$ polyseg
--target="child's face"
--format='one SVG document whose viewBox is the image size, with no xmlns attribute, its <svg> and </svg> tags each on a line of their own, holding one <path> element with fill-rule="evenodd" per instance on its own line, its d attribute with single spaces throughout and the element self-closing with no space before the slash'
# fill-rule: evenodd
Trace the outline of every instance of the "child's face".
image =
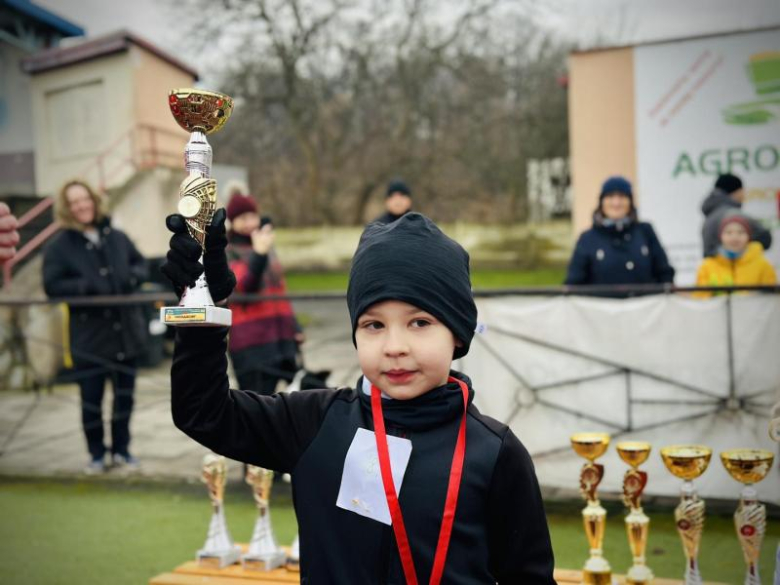
<svg viewBox="0 0 780 585">
<path fill-rule="evenodd" d="M 411 208 L 411 199 L 402 193 L 396 192 L 386 198 L 386 209 L 391 213 L 395 215 L 402 215 Z"/>
<path fill-rule="evenodd" d="M 446 383 L 457 341 L 450 330 L 432 315 L 410 304 L 394 300 L 388 300 L 373 305 L 359 317 L 356 333 L 356 339 L 359 362 L 365 376 L 384 393 L 395 399 L 406 400 L 414 398 Z"/>
<path fill-rule="evenodd" d="M 251 235 L 255 230 L 259 228 L 260 220 L 259 214 L 254 212 L 246 212 L 232 219 L 231 226 L 232 230 L 237 233 L 243 235 Z"/>
<path fill-rule="evenodd" d="M 735 222 L 731 222 L 724 227 L 721 233 L 721 243 L 724 248 L 732 252 L 743 252 L 749 243 L 749 235 L 743 226 Z"/>
</svg>

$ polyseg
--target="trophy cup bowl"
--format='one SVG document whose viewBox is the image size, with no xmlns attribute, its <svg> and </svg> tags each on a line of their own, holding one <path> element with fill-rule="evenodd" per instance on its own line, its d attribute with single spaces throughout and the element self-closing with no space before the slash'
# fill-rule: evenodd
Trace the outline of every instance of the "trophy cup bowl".
<svg viewBox="0 0 780 585">
<path fill-rule="evenodd" d="M 570 437 L 571 444 L 574 450 L 577 454 L 591 462 L 595 461 L 599 457 L 605 453 L 609 445 L 610 437 L 607 433 L 602 433 L 584 432 L 575 434 Z"/>
<path fill-rule="evenodd" d="M 651 451 L 651 446 L 648 442 L 632 441 L 626 441 L 616 444 L 616 449 L 621 459 L 630 466 L 635 469 L 647 460 Z"/>
<path fill-rule="evenodd" d="M 768 473 L 774 460 L 774 454 L 768 450 L 748 449 L 732 449 L 720 453 L 720 457 L 723 464 L 726 469 L 733 478 L 739 482 L 748 485 L 758 483 L 764 479 Z"/>
<path fill-rule="evenodd" d="M 698 553 L 704 526 L 705 510 L 705 503 L 698 496 L 691 481 L 703 474 L 708 467 L 713 451 L 708 447 L 700 445 L 674 445 L 661 448 L 661 457 L 668 470 L 675 476 L 684 480 L 681 492 L 681 500 L 675 511 L 676 526 L 681 539 L 686 558 L 685 585 L 701 585 L 702 580 L 698 565 Z"/>
<path fill-rule="evenodd" d="M 606 511 L 601 505 L 597 496 L 597 488 L 603 477 L 604 469 L 602 465 L 596 464 L 595 460 L 606 452 L 610 441 L 610 436 L 605 433 L 586 432 L 573 434 L 570 438 L 572 447 L 577 454 L 587 460 L 580 471 L 580 490 L 586 501 L 586 507 L 582 509 L 583 524 L 589 546 L 590 554 L 582 570 L 582 582 L 589 585 L 606 585 L 611 583 L 612 579 L 611 567 L 608 562 L 603 556 L 603 544 L 606 522 Z"/>
<path fill-rule="evenodd" d="M 750 449 L 733 449 L 721 452 L 720 457 L 725 468 L 733 478 L 744 485 L 737 509 L 734 514 L 735 528 L 743 551 L 746 567 L 745 585 L 760 585 L 758 566 L 761 546 L 766 530 L 766 507 L 758 501 L 756 490 L 751 486 L 766 478 L 774 460 L 774 454 L 768 450 Z"/>
<path fill-rule="evenodd" d="M 678 478 L 690 481 L 702 475 L 708 466 L 712 455 L 712 450 L 706 446 L 696 445 L 674 445 L 665 447 L 661 449 L 661 456 L 665 465 L 670 472 Z"/>
<path fill-rule="evenodd" d="M 171 90 L 168 100 L 170 110 L 176 122 L 191 135 L 185 149 L 185 168 L 188 175 L 180 185 L 178 211 L 185 219 L 188 231 L 205 252 L 205 234 L 216 210 L 217 196 L 217 183 L 211 176 L 212 150 L 205 136 L 221 130 L 229 119 L 233 109 L 233 100 L 227 95 L 199 89 L 186 88 Z M 180 326 L 228 326 L 232 323 L 231 311 L 223 307 L 215 307 L 203 273 L 193 286 L 185 289 L 178 307 L 161 307 L 160 320 L 167 325 Z"/>
</svg>

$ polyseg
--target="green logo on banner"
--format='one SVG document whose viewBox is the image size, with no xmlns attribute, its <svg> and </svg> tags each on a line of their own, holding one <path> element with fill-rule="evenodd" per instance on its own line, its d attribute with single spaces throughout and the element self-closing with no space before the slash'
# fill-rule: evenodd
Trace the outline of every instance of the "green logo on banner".
<svg viewBox="0 0 780 585">
<path fill-rule="evenodd" d="M 763 99 L 733 105 L 723 109 L 722 113 L 725 123 L 736 125 L 752 125 L 765 124 L 780 119 L 780 52 L 774 51 L 751 55 L 747 68 L 748 76 L 758 96 L 768 96 Z"/>
</svg>

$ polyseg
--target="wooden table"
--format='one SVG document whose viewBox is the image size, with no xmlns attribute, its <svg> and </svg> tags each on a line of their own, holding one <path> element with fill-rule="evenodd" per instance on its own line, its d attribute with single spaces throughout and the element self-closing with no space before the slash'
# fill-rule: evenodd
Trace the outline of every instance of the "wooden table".
<svg viewBox="0 0 780 585">
<path fill-rule="evenodd" d="M 245 571 L 239 563 L 222 569 L 207 568 L 199 566 L 197 561 L 191 561 L 181 565 L 169 573 L 164 573 L 153 578 L 149 581 L 149 585 L 278 585 L 282 583 L 300 584 L 299 574 L 290 572 L 283 568 L 276 569 L 269 572 Z M 581 584 L 581 572 L 577 570 L 556 569 L 554 575 L 558 584 L 564 585 Z M 653 580 L 653 585 L 681 585 L 684 581 L 657 578 Z M 619 584 L 625 584 L 624 575 L 615 575 Z M 725 585 L 720 583 L 708 582 L 704 585 Z"/>
</svg>

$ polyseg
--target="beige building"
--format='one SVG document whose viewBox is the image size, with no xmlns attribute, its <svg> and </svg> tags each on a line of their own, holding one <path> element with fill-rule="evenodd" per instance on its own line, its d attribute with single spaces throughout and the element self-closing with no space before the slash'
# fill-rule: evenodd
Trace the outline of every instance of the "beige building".
<svg viewBox="0 0 780 585">
<path fill-rule="evenodd" d="M 167 97 L 171 88 L 192 86 L 198 75 L 194 70 L 127 30 L 89 40 L 76 45 L 41 52 L 24 61 L 24 70 L 31 76 L 32 112 L 34 124 L 35 178 L 39 195 L 54 196 L 65 181 L 79 176 L 107 194 L 115 224 L 127 232 L 145 256 L 161 256 L 167 248 L 167 236 L 164 229 L 150 229 L 149 217 L 161 218 L 175 210 L 177 187 L 183 172 L 183 152 L 188 136 L 174 121 L 169 111 Z"/>
<path fill-rule="evenodd" d="M 572 215 L 575 236 L 591 225 L 593 211 L 597 205 L 601 186 L 607 176 L 621 174 L 636 184 L 636 164 L 634 110 L 634 52 L 632 47 L 572 53 L 569 62 L 570 85 L 569 90 L 570 157 L 573 196 Z"/>
</svg>

